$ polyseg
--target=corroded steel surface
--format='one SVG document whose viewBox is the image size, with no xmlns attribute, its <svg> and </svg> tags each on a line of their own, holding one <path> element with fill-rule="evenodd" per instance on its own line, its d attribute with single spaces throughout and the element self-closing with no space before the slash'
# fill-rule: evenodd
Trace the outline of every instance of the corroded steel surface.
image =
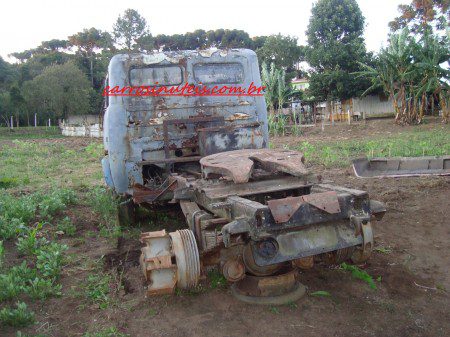
<svg viewBox="0 0 450 337">
<path fill-rule="evenodd" d="M 298 272 L 296 270 L 292 270 L 286 273 L 277 275 L 261 277 L 248 275 L 243 279 L 233 284 L 231 288 L 233 295 L 240 300 L 251 304 L 276 305 L 286 304 L 290 302 L 294 302 L 303 296 L 307 289 L 297 281 Z"/>
<path fill-rule="evenodd" d="M 356 176 L 364 178 L 385 177 L 417 176 L 436 175 L 450 175 L 450 156 L 443 156 L 405 157 L 383 158 L 374 158 L 370 159 L 364 158 L 355 159 L 353 162 L 353 168 Z"/>
<path fill-rule="evenodd" d="M 169 294 L 173 292 L 176 286 L 183 289 L 187 289 L 195 287 L 198 283 L 200 275 L 200 263 L 198 250 L 194 235 L 192 231 L 185 229 L 167 234 L 165 230 L 159 231 L 142 233 L 141 238 L 141 242 L 146 244 L 141 250 L 142 252 L 140 260 L 141 267 L 148 285 L 147 292 L 149 295 L 162 294 Z"/>
<path fill-rule="evenodd" d="M 309 194 L 298 197 L 291 197 L 280 199 L 269 200 L 267 203 L 276 222 L 279 223 L 287 222 L 303 203 L 308 203 L 329 214 L 336 214 L 341 212 L 336 191 L 329 191 L 327 192 Z"/>
<path fill-rule="evenodd" d="M 304 158 L 302 153 L 288 150 L 257 149 L 253 150 L 239 150 L 214 154 L 203 158 L 199 161 L 202 166 L 202 170 L 206 178 L 216 175 L 220 175 L 230 178 L 236 183 L 244 183 L 248 182 L 252 174 L 253 169 L 257 166 L 261 167 L 266 171 L 274 173 L 279 172 L 283 172 L 295 176 L 302 176 L 307 174 L 308 172 L 304 164 Z"/>
<path fill-rule="evenodd" d="M 176 95 L 172 96 L 144 96 L 128 97 L 112 96 L 107 98 L 103 129 L 104 144 L 107 155 L 101 160 L 106 181 L 117 193 L 133 195 L 133 184 L 146 185 L 143 173 L 146 165 L 157 165 L 162 168 L 172 168 L 172 163 L 198 160 L 203 151 L 207 153 L 245 148 L 265 148 L 268 142 L 267 111 L 263 96 L 189 96 Z M 156 68 L 165 72 L 168 81 L 167 86 L 176 85 L 180 82 L 199 85 L 199 79 L 196 75 L 197 65 L 208 66 L 228 64 L 237 65 L 242 69 L 237 86 L 247 87 L 252 83 L 257 87 L 261 85 L 257 57 L 254 51 L 243 49 L 159 52 L 148 54 L 124 54 L 116 55 L 111 59 L 108 70 L 107 84 L 110 88 L 134 85 L 153 86 L 144 70 Z M 181 76 L 173 76 L 177 72 Z M 210 77 L 216 74 L 211 72 Z M 202 143 L 200 147 L 199 137 Z"/>
</svg>

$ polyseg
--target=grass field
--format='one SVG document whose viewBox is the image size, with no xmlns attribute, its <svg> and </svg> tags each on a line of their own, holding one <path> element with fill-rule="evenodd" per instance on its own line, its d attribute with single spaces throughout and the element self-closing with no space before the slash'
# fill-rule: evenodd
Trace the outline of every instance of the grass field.
<svg viewBox="0 0 450 337">
<path fill-rule="evenodd" d="M 191 307 L 192 297 L 201 297 L 200 302 L 233 303 L 222 275 L 212 272 L 208 274 L 210 280 L 196 291 L 153 300 L 142 299 L 141 275 L 137 263 L 139 251 L 139 232 L 146 229 L 177 226 L 176 219 L 158 212 L 141 228 L 120 228 L 117 223 L 116 211 L 117 201 L 104 187 L 100 162 L 103 152 L 101 140 L 62 137 L 56 128 L 23 128 L 13 132 L 0 128 L 0 330 L 7 336 L 138 336 L 139 327 L 147 322 L 154 327 L 162 315 L 167 322 L 173 317 L 178 321 L 190 311 L 196 311 L 197 304 Z M 322 133 L 275 139 L 273 146 L 290 148 L 302 151 L 310 165 L 336 169 L 348 167 L 352 158 L 364 155 L 372 157 L 383 156 L 406 156 L 450 154 L 450 129 L 446 126 L 401 129 L 397 132 L 382 133 L 377 135 L 360 126 L 357 130 L 363 134 L 352 137 L 331 135 L 327 140 Z M 365 288 L 366 293 L 357 292 L 355 302 L 359 302 L 366 298 L 383 303 L 374 305 L 381 311 L 391 314 L 396 305 L 388 295 L 389 284 L 383 285 L 381 268 L 385 254 L 392 254 L 393 249 L 381 246 L 376 268 L 368 273 L 348 266 L 340 267 L 340 277 L 347 270 L 349 275 L 343 282 Z M 315 288 L 311 282 L 313 292 L 306 303 L 321 315 L 331 306 L 331 312 L 348 301 L 346 297 L 339 297 L 333 285 L 336 277 L 332 270 L 319 271 L 322 288 Z M 268 322 L 281 313 L 292 323 L 303 315 L 304 305 L 300 308 L 294 303 L 286 308 L 257 309 L 250 306 L 237 306 L 233 315 L 242 316 L 241 307 L 257 323 L 261 315 Z M 441 188 L 441 182 L 427 181 L 417 182 L 431 188 Z M 193 319 L 203 325 L 201 313 L 207 305 L 203 303 Z M 178 334 L 172 329 L 177 323 L 166 324 L 167 335 Z M 198 335 L 199 331 L 192 327 L 187 335 Z M 370 283 L 370 287 L 358 283 L 358 278 Z M 405 183 L 391 192 L 407 189 Z M 332 275 L 329 283 L 325 282 L 323 275 Z M 329 296 L 334 304 L 322 304 Z M 210 332 L 219 331 L 211 326 L 207 326 Z M 379 298 L 372 299 L 377 288 Z M 155 335 L 166 335 L 163 330 Z"/>
<path fill-rule="evenodd" d="M 45 138 L 43 139 L 54 138 L 63 138 L 60 129 L 56 125 L 51 127 L 21 127 L 12 129 L 4 127 L 0 127 L 0 139 L 38 139 Z"/>
<path fill-rule="evenodd" d="M 312 164 L 321 164 L 327 167 L 344 167 L 349 165 L 352 159 L 359 157 L 390 157 L 403 156 L 407 157 L 422 156 L 438 156 L 450 153 L 450 129 L 438 130 L 430 131 L 414 130 L 393 135 L 382 138 L 357 140 L 323 141 L 317 141 L 313 143 L 308 141 L 300 141 L 298 145 L 288 147 L 303 152 L 308 162 Z"/>
</svg>

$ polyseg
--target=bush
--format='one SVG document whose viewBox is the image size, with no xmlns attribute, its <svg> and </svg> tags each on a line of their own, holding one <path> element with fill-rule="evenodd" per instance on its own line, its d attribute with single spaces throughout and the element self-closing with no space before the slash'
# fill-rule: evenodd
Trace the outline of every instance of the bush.
<svg viewBox="0 0 450 337">
<path fill-rule="evenodd" d="M 16 197 L 8 193 L 0 191 L 0 239 L 9 239 L 22 233 L 26 228 L 25 224 L 30 223 L 36 216 L 37 211 L 39 210 L 39 215 L 44 219 L 51 219 L 54 214 L 64 209 L 69 205 L 75 202 L 76 198 L 76 194 L 73 190 L 65 188 L 55 189 L 51 192 L 47 194 L 37 193 L 20 197 Z M 31 240 L 34 238 L 28 238 Z"/>
<path fill-rule="evenodd" d="M 18 185 L 18 179 L 16 178 L 3 177 L 5 178 L 0 178 L 0 188 L 8 188 L 13 187 Z"/>
<path fill-rule="evenodd" d="M 92 207 L 95 211 L 101 215 L 102 223 L 106 225 L 116 224 L 117 214 L 117 205 L 118 207 L 117 199 L 113 196 L 111 192 L 102 187 L 95 187 L 90 193 L 90 198 Z"/>
<path fill-rule="evenodd" d="M 121 229 L 119 225 L 117 220 L 118 200 L 110 191 L 105 189 L 106 188 L 98 187 L 93 189 L 90 193 L 91 201 L 91 205 L 95 212 L 99 214 L 101 219 L 100 228 L 100 235 L 104 237 L 116 237 L 121 235 Z"/>
<path fill-rule="evenodd" d="M 28 267 L 27 263 L 28 262 L 24 261 L 19 265 L 15 266 L 11 268 L 9 272 L 14 274 L 18 276 L 20 279 L 25 280 L 33 279 L 36 275 L 36 270 Z"/>
</svg>

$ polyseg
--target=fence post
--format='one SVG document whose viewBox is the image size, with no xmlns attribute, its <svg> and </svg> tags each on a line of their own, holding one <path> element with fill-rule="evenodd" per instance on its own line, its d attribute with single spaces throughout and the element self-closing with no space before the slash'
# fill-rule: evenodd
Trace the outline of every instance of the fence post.
<svg viewBox="0 0 450 337">
<path fill-rule="evenodd" d="M 13 116 L 11 116 L 10 119 L 10 128 L 13 129 L 14 127 L 14 122 L 13 124 L 14 120 L 13 122 Z"/>
<path fill-rule="evenodd" d="M 321 130 L 323 133 L 324 129 L 324 125 L 325 115 L 325 111 L 322 115 L 321 113 L 321 118 L 322 116 L 321 121 L 322 121 L 321 126 Z"/>
<path fill-rule="evenodd" d="M 37 127 L 37 115 L 35 112 L 34 117 L 34 127 Z"/>
<path fill-rule="evenodd" d="M 51 120 L 49 117 L 48 122 L 48 126 L 51 127 Z"/>
</svg>

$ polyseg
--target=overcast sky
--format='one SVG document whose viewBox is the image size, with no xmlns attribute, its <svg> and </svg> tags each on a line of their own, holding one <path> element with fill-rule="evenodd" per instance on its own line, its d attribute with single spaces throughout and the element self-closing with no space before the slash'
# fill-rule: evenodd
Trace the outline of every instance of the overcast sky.
<svg viewBox="0 0 450 337">
<path fill-rule="evenodd" d="M 128 0 L 124 1 L 104 0 L 74 0 L 70 1 L 58 0 L 11 0 L 2 2 L 0 14 L 0 55 L 5 58 L 11 53 L 36 47 L 43 41 L 54 39 L 62 39 L 85 28 L 95 27 L 99 29 L 110 31 L 119 14 L 129 7 L 135 9 L 147 19 L 152 35 L 182 33 L 199 29 L 207 30 L 220 28 L 245 30 L 250 36 L 275 34 L 292 35 L 298 37 L 300 45 L 306 42 L 305 32 L 311 12 L 312 0 L 244 1 L 210 0 L 206 1 L 172 0 Z M 397 6 L 401 3 L 409 3 L 411 0 L 357 0 L 366 19 L 365 35 L 367 48 L 375 52 L 385 43 L 388 32 L 388 22 L 398 15 Z"/>
</svg>

